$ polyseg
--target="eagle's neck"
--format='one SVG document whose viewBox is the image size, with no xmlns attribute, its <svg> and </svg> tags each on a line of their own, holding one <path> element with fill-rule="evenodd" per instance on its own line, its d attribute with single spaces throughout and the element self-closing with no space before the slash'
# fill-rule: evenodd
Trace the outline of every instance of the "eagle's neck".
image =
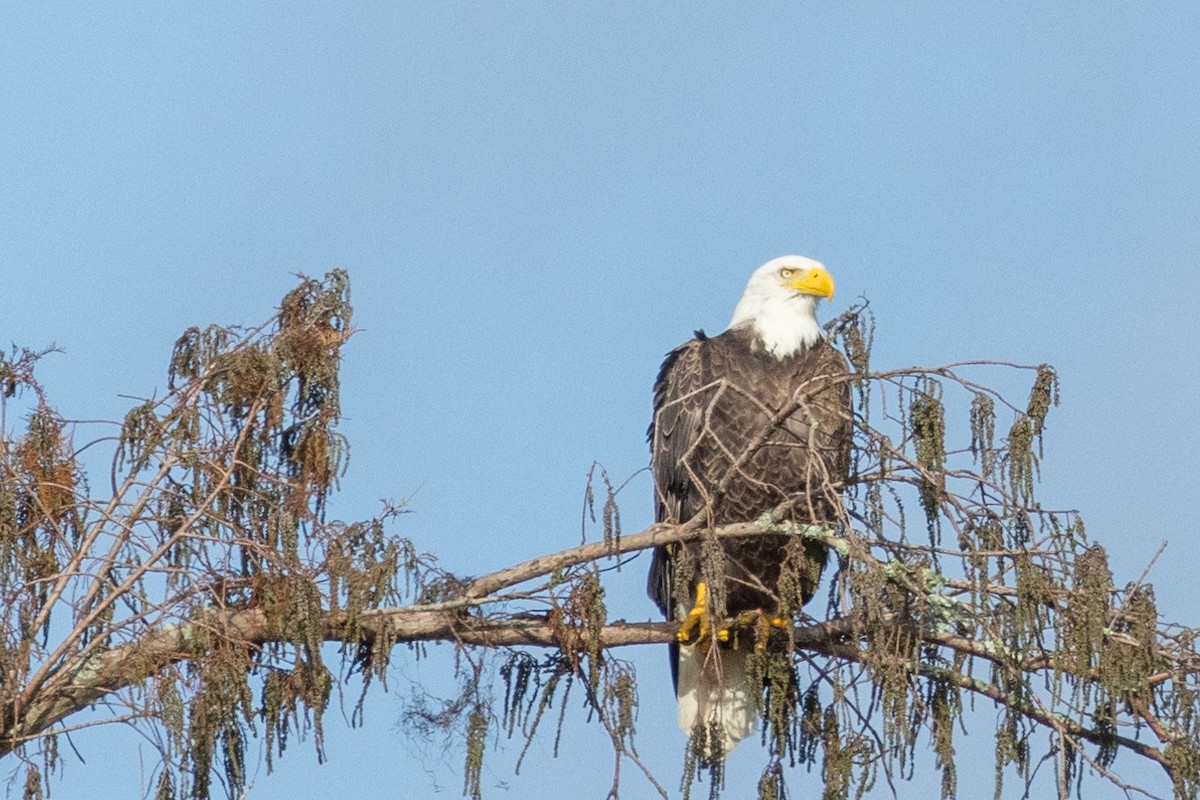
<svg viewBox="0 0 1200 800">
<path fill-rule="evenodd" d="M 793 294 L 765 297 L 747 292 L 739 302 L 729 328 L 749 328 L 761 342 L 765 350 L 780 359 L 794 355 L 814 345 L 824 337 L 815 316 L 818 299 L 814 296 Z"/>
</svg>

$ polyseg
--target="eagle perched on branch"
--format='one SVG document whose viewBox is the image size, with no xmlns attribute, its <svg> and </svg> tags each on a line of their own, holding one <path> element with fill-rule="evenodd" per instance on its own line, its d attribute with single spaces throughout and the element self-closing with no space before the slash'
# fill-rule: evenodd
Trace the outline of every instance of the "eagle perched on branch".
<svg viewBox="0 0 1200 800">
<path fill-rule="evenodd" d="M 697 330 L 695 337 L 667 355 L 654 386 L 654 417 L 649 430 L 657 521 L 681 524 L 698 517 L 705 527 L 752 521 L 787 502 L 786 520 L 799 524 L 833 523 L 839 516 L 838 488 L 847 478 L 852 427 L 848 371 L 844 357 L 825 341 L 814 313 L 821 298 L 832 299 L 835 281 L 819 262 L 799 256 L 784 256 L 767 262 L 752 274 L 726 332 L 711 338 Z M 765 646 L 769 630 L 790 625 L 790 616 L 814 595 L 829 553 L 823 543 L 787 534 L 765 533 L 757 537 L 722 539 L 718 547 L 701 540 L 655 550 L 647 590 L 667 618 L 682 622 L 677 641 L 670 649 L 681 726 L 709 757 L 721 758 L 754 729 L 761 686 L 754 686 L 745 669 L 748 653 Z"/>
</svg>

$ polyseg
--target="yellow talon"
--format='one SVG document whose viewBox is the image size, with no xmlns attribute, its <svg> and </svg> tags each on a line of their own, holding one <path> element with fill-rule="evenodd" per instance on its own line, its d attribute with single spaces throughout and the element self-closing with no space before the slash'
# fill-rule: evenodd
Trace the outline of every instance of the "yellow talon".
<svg viewBox="0 0 1200 800">
<path fill-rule="evenodd" d="M 755 634 L 755 649 L 760 652 L 765 650 L 771 629 L 784 629 L 790 624 L 787 618 L 772 614 L 760 609 L 754 609 L 740 613 L 735 622 L 735 627 L 740 630 L 753 630 Z M 727 637 L 721 641 L 726 641 Z"/>
<path fill-rule="evenodd" d="M 707 603 L 707 589 L 705 583 L 699 581 L 696 586 L 696 600 L 693 607 L 688 613 L 682 622 L 676 638 L 682 645 L 705 639 L 709 633 L 710 625 L 706 607 Z"/>
<path fill-rule="evenodd" d="M 707 588 L 705 582 L 697 582 L 696 587 L 696 597 L 693 607 L 682 620 L 677 635 L 677 641 L 682 644 L 691 644 L 708 640 L 711 632 L 717 642 L 727 644 L 736 641 L 739 631 L 753 630 L 755 634 L 755 648 L 760 651 L 764 649 L 770 636 L 771 629 L 786 629 L 790 624 L 789 619 L 758 608 L 741 612 L 728 628 L 720 628 L 712 633 L 712 622 L 707 611 Z"/>
</svg>

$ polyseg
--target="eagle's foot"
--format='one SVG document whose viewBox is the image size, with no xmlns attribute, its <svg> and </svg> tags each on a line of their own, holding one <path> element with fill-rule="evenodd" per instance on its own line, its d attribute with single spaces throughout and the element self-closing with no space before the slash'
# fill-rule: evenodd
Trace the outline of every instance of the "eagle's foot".
<svg viewBox="0 0 1200 800">
<path fill-rule="evenodd" d="M 760 652 L 765 650 L 767 642 L 773 629 L 785 629 L 789 624 L 788 619 L 762 609 L 753 609 L 739 614 L 733 627 L 739 630 L 754 631 L 755 650 Z M 728 640 L 728 631 L 722 631 L 727 634 L 723 641 Z"/>
<path fill-rule="evenodd" d="M 682 644 L 691 644 L 704 641 L 710 636 L 711 624 L 707 609 L 707 588 L 705 582 L 698 582 L 696 586 L 696 599 L 693 607 L 682 621 L 677 635 L 677 641 Z M 728 637 L 728 631 L 719 631 L 717 637 L 721 641 L 726 641 Z"/>
</svg>

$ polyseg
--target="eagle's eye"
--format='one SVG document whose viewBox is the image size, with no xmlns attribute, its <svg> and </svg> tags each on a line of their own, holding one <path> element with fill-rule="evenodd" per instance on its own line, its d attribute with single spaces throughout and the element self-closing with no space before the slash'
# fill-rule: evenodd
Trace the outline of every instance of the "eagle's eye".
<svg viewBox="0 0 1200 800">
<path fill-rule="evenodd" d="M 779 273 L 781 278 L 786 279 L 790 279 L 794 275 L 795 271 L 794 269 L 785 267 L 781 269 Z"/>
</svg>

